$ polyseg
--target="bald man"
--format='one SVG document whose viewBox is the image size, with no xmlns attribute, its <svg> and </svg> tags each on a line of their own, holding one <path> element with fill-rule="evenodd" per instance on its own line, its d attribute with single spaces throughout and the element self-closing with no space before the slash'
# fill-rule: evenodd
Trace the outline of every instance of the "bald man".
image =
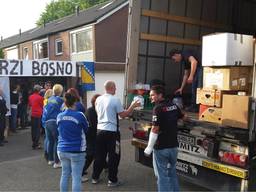
<svg viewBox="0 0 256 192">
<path fill-rule="evenodd" d="M 116 87 L 115 82 L 111 81 L 106 81 L 104 84 L 105 90 L 105 94 L 99 96 L 96 100 L 95 106 L 98 117 L 97 133 L 96 144 L 96 151 L 94 164 L 93 168 L 92 181 L 93 184 L 97 184 L 99 180 L 100 175 L 104 167 L 105 161 L 108 155 L 108 187 L 114 187 L 120 184 L 117 177 L 119 161 L 120 161 L 120 135 L 118 121 L 118 116 L 122 118 L 127 117 L 132 112 L 134 108 L 135 108 L 141 105 L 138 101 L 132 103 L 128 109 L 124 110 L 123 106 L 118 98 L 114 96 L 116 92 Z"/>
</svg>

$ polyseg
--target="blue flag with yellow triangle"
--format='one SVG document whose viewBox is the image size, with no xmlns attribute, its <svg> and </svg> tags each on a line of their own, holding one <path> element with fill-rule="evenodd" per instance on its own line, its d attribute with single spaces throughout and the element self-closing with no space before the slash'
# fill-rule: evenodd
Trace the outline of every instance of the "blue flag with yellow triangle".
<svg viewBox="0 0 256 192">
<path fill-rule="evenodd" d="M 82 62 L 83 66 L 82 64 L 81 72 L 82 88 L 85 91 L 94 91 L 95 89 L 95 70 L 94 66 L 95 66 L 94 62 Z"/>
</svg>

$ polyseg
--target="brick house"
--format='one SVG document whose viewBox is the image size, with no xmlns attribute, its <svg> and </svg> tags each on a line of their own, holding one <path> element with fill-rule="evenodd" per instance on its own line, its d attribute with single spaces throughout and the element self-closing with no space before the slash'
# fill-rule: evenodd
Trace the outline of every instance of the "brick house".
<svg viewBox="0 0 256 192">
<path fill-rule="evenodd" d="M 5 59 L 32 59 L 55 60 L 88 61 L 95 61 L 95 75 L 96 91 L 87 91 L 87 102 L 90 106 L 89 101 L 94 93 L 103 93 L 103 82 L 108 79 L 113 80 L 117 83 L 117 95 L 122 101 L 124 92 L 125 76 L 126 50 L 126 46 L 128 19 L 128 0 L 113 0 L 95 6 L 83 11 L 76 10 L 74 14 L 58 20 L 48 23 L 44 25 L 18 34 L 0 41 L 0 46 L 4 51 Z M 60 82 L 67 88 L 72 86 L 74 87 L 78 79 L 76 78 L 50 77 L 53 82 Z M 49 77 L 42 77 L 41 80 L 49 80 Z M 29 78 L 29 81 L 34 82 L 36 78 Z M 11 78 L 11 80 L 15 80 L 15 78 Z"/>
</svg>

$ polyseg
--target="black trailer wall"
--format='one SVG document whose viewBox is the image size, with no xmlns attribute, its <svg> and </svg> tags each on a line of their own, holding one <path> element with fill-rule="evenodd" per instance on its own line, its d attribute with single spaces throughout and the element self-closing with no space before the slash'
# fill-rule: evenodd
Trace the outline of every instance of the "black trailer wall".
<svg viewBox="0 0 256 192">
<path fill-rule="evenodd" d="M 181 66 L 170 61 L 169 55 L 169 51 L 174 48 L 181 49 L 194 49 L 201 52 L 201 36 L 216 32 L 234 32 L 248 34 L 255 34 L 256 8 L 256 1 L 236 0 L 141 0 L 139 28 L 138 32 L 139 40 L 139 48 L 138 53 L 134 55 L 136 59 L 130 59 L 129 68 L 133 68 L 128 73 L 128 89 L 132 84 L 140 82 L 144 83 L 148 83 L 153 79 L 160 79 L 165 81 L 168 92 L 171 93 L 178 88 L 182 80 L 182 70 Z M 191 89 L 187 86 L 187 93 Z M 134 78 L 134 73 L 136 73 L 136 78 Z M 131 21 L 130 25 L 135 24 Z M 132 1 L 133 5 L 137 4 Z M 134 54 L 130 54 L 131 58 Z"/>
</svg>

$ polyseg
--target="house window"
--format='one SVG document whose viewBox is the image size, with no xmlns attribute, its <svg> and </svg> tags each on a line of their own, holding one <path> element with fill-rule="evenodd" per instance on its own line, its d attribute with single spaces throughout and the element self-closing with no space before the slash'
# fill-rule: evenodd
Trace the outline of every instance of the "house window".
<svg viewBox="0 0 256 192">
<path fill-rule="evenodd" d="M 48 57 L 48 43 L 47 39 L 44 39 L 39 41 L 33 42 L 33 47 L 34 59 L 47 59 Z"/>
<path fill-rule="evenodd" d="M 71 41 L 72 53 L 78 53 L 87 51 L 91 51 L 93 48 L 92 32 L 92 28 L 86 28 L 88 29 L 83 29 L 75 32 L 71 32 Z"/>
<path fill-rule="evenodd" d="M 28 60 L 28 49 L 29 48 L 25 47 L 23 49 L 23 59 Z"/>
<path fill-rule="evenodd" d="M 61 55 L 63 52 L 63 43 L 61 39 L 56 39 L 55 42 L 55 54 L 57 55 Z"/>
</svg>

